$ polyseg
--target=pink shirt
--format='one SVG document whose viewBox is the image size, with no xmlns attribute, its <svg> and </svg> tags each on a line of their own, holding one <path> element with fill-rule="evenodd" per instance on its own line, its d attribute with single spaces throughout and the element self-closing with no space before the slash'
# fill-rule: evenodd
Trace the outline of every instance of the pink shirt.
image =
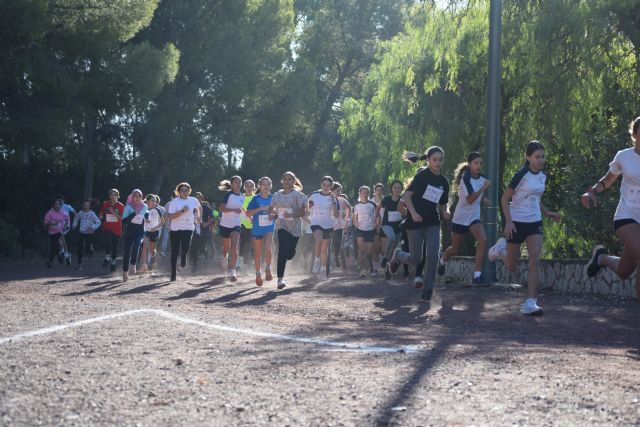
<svg viewBox="0 0 640 427">
<path fill-rule="evenodd" d="M 57 222 L 57 224 L 49 226 L 47 229 L 49 235 L 53 235 L 57 233 L 63 233 L 66 225 L 67 227 L 70 223 L 70 218 L 67 212 L 61 209 L 62 210 L 57 211 L 52 208 L 46 213 L 44 220 L 45 226 L 48 224 Z"/>
</svg>

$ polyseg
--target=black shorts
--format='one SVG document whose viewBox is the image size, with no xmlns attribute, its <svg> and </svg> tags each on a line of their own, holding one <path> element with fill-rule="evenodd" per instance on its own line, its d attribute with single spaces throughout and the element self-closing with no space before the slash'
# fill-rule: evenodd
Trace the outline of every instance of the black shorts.
<svg viewBox="0 0 640 427">
<path fill-rule="evenodd" d="M 318 225 L 312 225 L 311 228 L 312 232 L 314 232 L 318 230 L 322 230 L 323 240 L 326 240 L 331 239 L 332 233 L 333 233 L 333 229 L 325 229 Z"/>
<path fill-rule="evenodd" d="M 451 230 L 453 233 L 460 234 L 465 234 L 469 232 L 471 226 L 481 223 L 480 219 L 472 221 L 469 225 L 463 225 L 455 223 L 452 223 L 452 227 Z"/>
<path fill-rule="evenodd" d="M 354 236 L 356 239 L 361 238 L 363 238 L 365 242 L 374 242 L 375 232 L 374 230 L 366 230 L 368 231 L 357 229 L 357 227 L 354 231 Z"/>
<path fill-rule="evenodd" d="M 159 238 L 160 231 L 158 230 L 151 232 L 147 231 L 144 236 L 149 239 L 150 242 L 157 242 Z"/>
<path fill-rule="evenodd" d="M 231 233 L 235 232 L 240 233 L 241 229 L 241 227 L 239 226 L 231 228 L 226 227 L 222 226 L 219 226 L 219 236 L 222 238 L 229 238 L 231 237 Z"/>
<path fill-rule="evenodd" d="M 616 231 L 621 227 L 630 224 L 638 224 L 638 222 L 633 219 L 627 218 L 624 219 L 614 220 L 614 231 Z"/>
<path fill-rule="evenodd" d="M 517 222 L 513 221 L 516 231 L 512 234 L 512 238 L 507 240 L 507 243 L 520 244 L 524 243 L 527 237 L 534 235 L 543 235 L 543 228 L 542 226 L 543 222 L 541 221 L 529 223 L 525 222 Z"/>
</svg>

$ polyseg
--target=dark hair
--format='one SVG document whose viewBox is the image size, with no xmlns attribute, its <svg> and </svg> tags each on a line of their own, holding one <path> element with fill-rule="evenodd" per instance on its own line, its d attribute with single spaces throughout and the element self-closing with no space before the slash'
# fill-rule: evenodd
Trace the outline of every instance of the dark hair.
<svg viewBox="0 0 640 427">
<path fill-rule="evenodd" d="M 459 164 L 456 168 L 454 175 L 454 189 L 459 187 L 462 177 L 466 171 L 470 170 L 470 163 L 474 160 L 483 156 L 477 151 L 471 151 L 467 156 L 467 161 Z"/>
<path fill-rule="evenodd" d="M 404 189 L 404 184 L 399 180 L 393 180 L 389 185 L 389 191 L 391 191 L 391 190 L 395 184 L 399 184 L 401 187 L 401 189 Z"/>
<path fill-rule="evenodd" d="M 232 189 L 231 184 L 235 179 L 239 180 L 241 185 L 242 185 L 242 179 L 241 177 L 236 175 L 237 176 L 233 176 L 228 180 L 224 180 L 219 183 L 218 189 L 224 191 L 228 191 Z"/>
<path fill-rule="evenodd" d="M 342 186 L 339 182 L 335 181 L 334 180 L 331 190 L 334 191 L 339 188 L 342 188 Z"/>
<path fill-rule="evenodd" d="M 54 195 L 54 200 L 60 200 L 64 202 L 65 201 L 65 197 L 64 195 L 59 193 L 59 194 Z"/>
<path fill-rule="evenodd" d="M 333 185 L 333 181 L 334 182 L 332 177 L 327 175 L 327 176 L 322 177 L 321 182 L 325 181 L 329 181 L 331 185 Z"/>
<path fill-rule="evenodd" d="M 188 188 L 189 192 L 190 195 L 192 190 L 192 189 L 189 183 L 185 182 L 180 182 L 175 188 L 174 194 L 178 197 L 179 195 L 179 189 L 184 186 L 185 186 Z"/>
<path fill-rule="evenodd" d="M 444 155 L 444 151 L 441 147 L 437 146 L 430 146 L 424 154 L 420 155 L 409 151 L 404 151 L 402 156 L 404 160 L 411 163 L 415 163 L 421 160 L 428 160 L 432 156 L 438 152 Z"/>
<path fill-rule="evenodd" d="M 635 142 L 635 140 L 632 135 L 639 133 L 640 131 L 640 116 L 638 117 L 637 117 L 630 123 L 629 132 L 631 136 L 631 137 Z"/>
<path fill-rule="evenodd" d="M 545 151 L 545 148 L 543 144 L 536 140 L 533 140 L 528 143 L 526 147 L 525 154 L 526 156 L 530 156 L 536 151 L 541 150 Z M 525 166 L 529 166 L 529 161 L 525 159 Z"/>
<path fill-rule="evenodd" d="M 374 191 L 378 188 L 381 187 L 384 191 L 384 185 L 381 183 L 376 183 L 373 187 Z"/>
</svg>

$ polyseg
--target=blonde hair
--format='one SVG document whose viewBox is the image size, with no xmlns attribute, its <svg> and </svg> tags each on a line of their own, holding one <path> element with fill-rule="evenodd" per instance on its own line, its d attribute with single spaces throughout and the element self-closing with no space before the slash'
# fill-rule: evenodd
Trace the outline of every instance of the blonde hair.
<svg viewBox="0 0 640 427">
<path fill-rule="evenodd" d="M 242 179 L 240 176 L 237 175 L 233 176 L 228 180 L 224 180 L 219 183 L 218 189 L 222 191 L 230 191 L 232 187 L 231 184 L 234 180 L 239 180 L 240 182 L 241 187 L 242 185 Z"/>
</svg>

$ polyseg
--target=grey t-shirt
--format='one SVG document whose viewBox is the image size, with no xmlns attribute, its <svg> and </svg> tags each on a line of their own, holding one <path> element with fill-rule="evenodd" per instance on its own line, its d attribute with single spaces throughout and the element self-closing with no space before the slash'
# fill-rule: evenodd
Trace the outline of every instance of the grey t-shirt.
<svg viewBox="0 0 640 427">
<path fill-rule="evenodd" d="M 284 229 L 294 236 L 299 237 L 301 236 L 301 220 L 297 217 L 295 218 L 285 219 L 283 215 L 286 211 L 291 214 L 298 211 L 302 207 L 306 205 L 307 201 L 307 196 L 297 190 L 293 190 L 287 194 L 284 193 L 284 190 L 280 190 L 273 195 L 273 203 L 278 212 L 278 217 L 276 221 L 276 225 L 278 229 Z"/>
</svg>

